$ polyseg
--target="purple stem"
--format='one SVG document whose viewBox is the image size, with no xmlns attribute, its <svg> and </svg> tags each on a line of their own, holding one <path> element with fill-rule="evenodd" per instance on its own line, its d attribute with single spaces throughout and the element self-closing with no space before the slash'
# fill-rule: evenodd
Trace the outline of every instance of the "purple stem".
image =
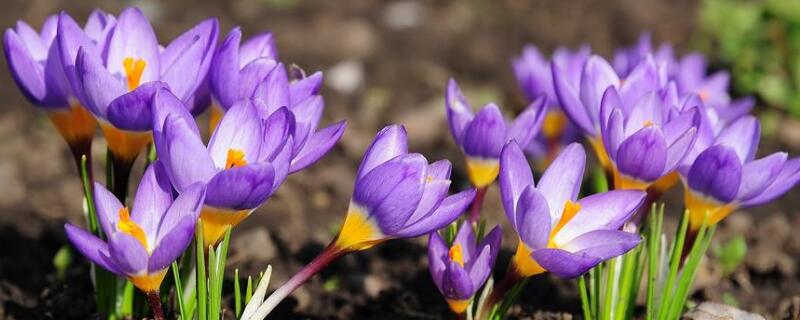
<svg viewBox="0 0 800 320">
<path fill-rule="evenodd" d="M 306 282 L 312 277 L 323 269 L 333 261 L 350 252 L 350 251 L 337 247 L 332 241 L 320 254 L 288 280 L 288 281 L 270 295 L 258 309 L 257 313 L 262 314 L 266 316 L 270 312 L 282 301 L 295 290 Z"/>
<path fill-rule="evenodd" d="M 488 186 L 478 188 L 474 199 L 471 205 L 470 210 L 469 222 L 473 224 L 477 224 L 480 220 L 480 213 L 481 209 L 486 193 L 488 189 Z"/>
<path fill-rule="evenodd" d="M 162 308 L 161 304 L 160 295 L 158 291 L 146 292 L 149 303 L 153 312 L 154 320 L 163 320 L 165 319 Z"/>
</svg>

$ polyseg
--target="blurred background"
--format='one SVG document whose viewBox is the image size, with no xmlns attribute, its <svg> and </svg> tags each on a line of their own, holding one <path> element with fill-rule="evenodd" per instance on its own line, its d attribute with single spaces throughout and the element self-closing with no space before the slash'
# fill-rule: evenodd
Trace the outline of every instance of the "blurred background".
<svg viewBox="0 0 800 320">
<path fill-rule="evenodd" d="M 348 129 L 338 146 L 324 159 L 304 172 L 291 176 L 272 199 L 236 229 L 228 269 L 239 268 L 242 275 L 256 275 L 270 263 L 274 266 L 273 286 L 283 282 L 332 238 L 346 210 L 359 158 L 377 130 L 389 123 L 402 123 L 408 130 L 412 149 L 432 159 L 448 158 L 454 163 L 455 189 L 466 188 L 463 160 L 447 129 L 443 97 L 447 77 L 455 77 L 475 106 L 494 100 L 509 114 L 516 114 L 527 104 L 513 76 L 509 61 L 529 42 L 548 53 L 558 46 L 576 47 L 585 43 L 596 53 L 609 58 L 615 48 L 633 44 L 642 32 L 651 32 L 656 45 L 664 41 L 674 44 L 679 55 L 696 49 L 706 53 L 713 69 L 730 69 L 734 96 L 755 95 L 764 133 L 761 155 L 783 148 L 796 157 L 800 143 L 800 97 L 800 2 L 793 0 L 740 1 L 736 0 L 605 0 L 469 0 L 461 1 L 427 0 L 378 1 L 266 0 L 78 1 L 4 0 L 0 5 L 0 24 L 6 28 L 23 19 L 38 29 L 46 16 L 64 10 L 82 22 L 96 6 L 114 15 L 126 6 L 138 6 L 148 15 L 163 44 L 206 17 L 215 16 L 220 20 L 222 37 L 234 26 L 241 25 L 245 36 L 272 30 L 282 62 L 325 73 L 323 125 L 346 118 Z M 20 319 L 43 318 L 86 318 L 93 313 L 87 267 L 76 254 L 63 282 L 54 274 L 53 255 L 65 242 L 63 222 L 82 223 L 80 184 L 66 146 L 42 112 L 30 106 L 13 83 L 4 62 L 0 68 L 0 318 Z M 800 284 L 797 271 L 800 248 L 797 190 L 771 205 L 733 214 L 719 229 L 712 256 L 701 271 L 695 301 L 715 300 L 778 318 L 799 307 Z M 341 260 L 301 289 L 278 310 L 278 318 L 387 319 L 440 319 L 446 314 L 446 307 L 429 279 L 423 239 L 388 244 Z M 574 284 L 542 276 L 533 280 L 512 314 L 520 318 L 561 319 L 564 313 L 578 313 L 579 304 Z M 483 212 L 495 223 L 505 224 L 496 186 L 491 189 Z M 98 180 L 105 152 L 104 142 L 98 135 L 94 147 Z M 669 207 L 680 211 L 680 192 L 666 199 L 677 199 Z M 512 248 L 516 241 L 507 229 L 505 246 Z M 501 257 L 497 271 L 502 273 L 510 250 Z M 141 176 L 141 162 L 133 177 Z"/>
</svg>

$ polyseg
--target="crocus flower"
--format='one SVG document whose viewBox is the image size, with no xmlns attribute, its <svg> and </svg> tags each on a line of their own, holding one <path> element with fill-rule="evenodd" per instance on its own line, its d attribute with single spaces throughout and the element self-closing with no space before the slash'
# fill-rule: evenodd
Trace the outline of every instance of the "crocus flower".
<svg viewBox="0 0 800 320">
<path fill-rule="evenodd" d="M 345 254 L 370 248 L 377 244 L 392 239 L 415 237 L 433 232 L 449 224 L 462 214 L 472 200 L 475 194 L 474 188 L 448 197 L 450 182 L 451 165 L 446 159 L 429 164 L 423 155 L 415 153 L 408 153 L 406 131 L 402 126 L 392 125 L 381 130 L 365 153 L 356 174 L 354 191 L 346 217 L 338 234 L 326 249 L 311 262 L 272 294 L 258 309 L 255 313 L 265 316 L 281 301 L 302 284 L 332 261 Z"/>
<path fill-rule="evenodd" d="M 452 244 L 448 245 L 442 237 L 436 232 L 431 233 L 428 244 L 428 258 L 430 272 L 436 286 L 445 298 L 452 311 L 457 314 L 464 313 L 472 298 L 488 279 L 499 251 L 502 237 L 502 232 L 499 226 L 490 231 L 479 244 L 470 224 L 464 223 L 459 230 Z"/>
<path fill-rule="evenodd" d="M 671 78 L 678 73 L 676 58 L 672 46 L 666 43 L 661 44 L 657 50 L 653 51 L 652 36 L 650 32 L 643 32 L 636 43 L 628 47 L 618 48 L 615 52 L 613 59 L 613 66 L 617 73 L 623 77 L 627 77 L 635 69 L 637 65 L 651 56 L 660 64 L 664 65 L 667 69 L 668 76 Z"/>
<path fill-rule="evenodd" d="M 757 119 L 752 116 L 744 116 L 734 122 L 723 130 L 712 146 L 698 155 L 683 178 L 685 186 L 685 204 L 690 213 L 690 225 L 692 230 L 698 230 L 704 222 L 708 225 L 714 225 L 738 208 L 760 205 L 781 196 L 800 181 L 800 158 L 788 159 L 786 152 L 777 152 L 760 159 L 755 159 L 755 155 L 760 138 L 760 127 Z"/>
<path fill-rule="evenodd" d="M 624 104 L 632 106 L 640 100 L 647 93 L 660 90 L 665 87 L 667 82 L 664 66 L 659 66 L 653 58 L 649 57 L 638 64 L 627 77 L 621 78 L 605 60 L 598 56 L 592 56 L 585 62 L 578 86 L 571 82 L 566 71 L 556 64 L 552 68 L 554 88 L 562 108 L 572 122 L 578 126 L 590 142 L 599 160 L 607 172 L 611 172 L 609 157 L 605 150 L 601 136 L 601 120 L 600 105 L 604 94 L 609 87 L 614 87 Z"/>
<path fill-rule="evenodd" d="M 16 27 L 7 29 L 4 35 L 4 50 L 9 69 L 15 82 L 26 98 L 33 104 L 45 111 L 56 128 L 69 145 L 78 162 L 83 155 L 89 156 L 92 138 L 96 128 L 96 120 L 83 106 L 71 89 L 60 58 L 58 42 L 55 41 L 59 22 L 59 15 L 51 15 L 45 21 L 40 32 L 36 32 L 33 28 L 23 21 L 18 21 Z M 89 17 L 85 28 L 81 28 L 65 13 L 60 14 L 64 19 L 68 19 L 75 32 L 82 33 L 89 39 L 90 45 L 97 45 L 112 24 L 114 18 L 96 9 Z"/>
<path fill-rule="evenodd" d="M 547 98 L 546 104 L 548 109 L 542 124 L 541 133 L 525 147 L 526 152 L 543 161 L 537 162 L 546 166 L 566 144 L 577 141 L 580 132 L 570 122 L 559 106 L 553 86 L 551 63 L 558 65 L 560 69 L 564 70 L 569 82 L 575 86 L 579 85 L 580 77 L 583 66 L 591 54 L 590 46 L 585 45 L 574 51 L 564 48 L 559 48 L 554 51 L 550 62 L 534 45 L 527 45 L 520 56 L 512 60 L 512 66 L 519 85 L 529 101 L 534 101 L 538 98 L 543 96 Z"/>
<path fill-rule="evenodd" d="M 483 107 L 477 114 L 473 114 L 472 109 L 454 79 L 449 79 L 445 100 L 449 125 L 453 138 L 465 154 L 468 174 L 473 186 L 484 189 L 494 182 L 500 169 L 498 161 L 502 147 L 507 141 L 516 140 L 521 144 L 526 145 L 532 141 L 540 129 L 546 113 L 545 103 L 547 98 L 541 97 L 533 102 L 512 122 L 506 122 L 499 108 L 496 104 L 491 103 Z"/>
<path fill-rule="evenodd" d="M 162 88 L 155 94 L 153 120 L 155 127 L 153 133 L 157 152 L 176 190 L 181 193 L 197 182 L 207 184 L 207 195 L 200 217 L 203 222 L 205 240 L 207 245 L 218 243 L 227 228 L 235 226 L 262 204 L 280 185 L 288 174 L 290 157 L 292 149 L 291 135 L 295 123 L 292 114 L 284 107 L 275 112 L 266 120 L 259 119 L 257 109 L 263 107 L 260 100 L 243 100 L 235 104 L 225 115 L 211 137 L 207 147 L 204 143 L 194 120 L 181 101 L 168 90 Z"/>
<path fill-rule="evenodd" d="M 158 88 L 168 86 L 173 93 L 183 101 L 192 101 L 196 90 L 201 84 L 208 70 L 218 34 L 218 23 L 215 18 L 203 21 L 177 38 L 162 50 L 150 23 L 138 8 L 130 8 L 122 11 L 102 51 L 86 44 L 86 36 L 67 27 L 61 28 L 58 36 L 61 47 L 61 56 L 65 66 L 75 66 L 69 73 L 74 91 L 81 91 L 85 104 L 99 120 L 111 152 L 116 162 L 131 163 L 151 140 L 150 130 L 152 129 L 150 103 L 153 95 Z"/>
<path fill-rule="evenodd" d="M 649 190 L 660 194 L 677 182 L 678 178 L 676 170 L 692 148 L 697 138 L 697 133 L 701 118 L 699 108 L 683 106 L 683 112 L 676 112 L 677 108 L 668 99 L 664 99 L 659 92 L 651 91 L 634 103 L 627 105 L 614 87 L 609 87 L 603 97 L 601 109 L 601 133 L 605 150 L 608 155 L 616 189 L 628 189 Z"/>
<path fill-rule="evenodd" d="M 295 127 L 290 173 L 298 172 L 316 162 L 330 150 L 341 137 L 345 128 L 344 120 L 317 131 L 324 107 L 324 100 L 318 93 L 322 85 L 323 77 L 320 71 L 306 77 L 304 72 L 297 68 L 292 68 L 291 72 L 287 72 L 286 67 L 277 60 L 277 54 L 271 33 L 260 34 L 241 44 L 241 30 L 235 27 L 230 33 L 217 51 L 212 63 L 209 80 L 215 102 L 211 109 L 210 126 L 212 132 L 224 112 L 241 99 L 257 99 L 262 101 L 264 108 L 259 110 L 260 117 L 266 118 L 281 107 L 287 107 L 293 113 L 297 123 Z"/>
<path fill-rule="evenodd" d="M 584 171 L 585 153 L 581 144 L 574 143 L 565 148 L 544 173 L 539 183 L 535 184 L 529 165 L 520 148 L 515 142 L 511 142 L 504 148 L 501 160 L 500 186 L 502 202 L 511 225 L 519 236 L 519 244 L 510 269 L 516 277 L 527 277 L 548 271 L 560 277 L 567 278 L 577 277 L 603 261 L 623 254 L 637 245 L 640 240 L 640 235 L 619 230 L 643 203 L 646 193 L 636 190 L 618 190 L 600 193 L 577 200 Z"/>
<path fill-rule="evenodd" d="M 95 184 L 94 196 L 98 220 L 104 235 L 108 240 L 104 241 L 85 230 L 70 224 L 65 225 L 67 237 L 77 250 L 93 263 L 119 276 L 128 278 L 138 289 L 147 294 L 158 296 L 159 289 L 169 267 L 185 250 L 193 238 L 196 221 L 205 196 L 205 187 L 199 182 L 188 187 L 177 198 L 173 199 L 172 189 L 166 173 L 161 163 L 157 161 L 149 166 L 144 175 L 135 196 L 131 210 L 125 206 L 110 192 L 99 184 Z"/>
</svg>

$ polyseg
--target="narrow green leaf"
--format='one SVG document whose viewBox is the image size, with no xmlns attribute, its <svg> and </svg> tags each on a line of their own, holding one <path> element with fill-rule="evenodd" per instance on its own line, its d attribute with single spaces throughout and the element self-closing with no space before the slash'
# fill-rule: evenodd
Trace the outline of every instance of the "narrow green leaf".
<svg viewBox="0 0 800 320">
<path fill-rule="evenodd" d="M 253 284 L 252 277 L 250 276 L 248 276 L 247 284 L 245 292 L 245 305 L 247 305 L 252 297 L 253 293 Z"/>
<path fill-rule="evenodd" d="M 668 299 L 670 299 L 673 295 L 673 284 L 677 275 L 680 263 L 680 256 L 682 251 L 688 228 L 689 214 L 687 210 L 684 214 L 673 245 L 670 251 L 670 256 L 669 260 L 670 264 L 669 271 L 660 296 L 662 300 L 658 312 L 658 319 L 668 319 L 669 311 Z"/>
<path fill-rule="evenodd" d="M 197 290 L 197 308 L 198 320 L 208 320 L 207 313 L 207 296 L 208 292 L 206 287 L 207 283 L 204 250 L 205 252 L 204 243 L 202 220 L 199 220 L 196 227 L 196 233 L 195 238 L 196 244 L 197 278 L 196 282 Z"/>
<path fill-rule="evenodd" d="M 175 299 L 177 303 L 179 311 L 180 319 L 185 320 L 189 320 L 184 303 L 183 292 L 183 287 L 182 282 L 180 276 L 180 271 L 177 262 L 172 262 L 172 271 L 174 280 L 175 290 Z"/>
<path fill-rule="evenodd" d="M 587 290 L 586 278 L 589 275 L 584 275 L 579 277 L 578 278 L 578 284 L 581 301 L 584 319 L 594 319 L 592 312 L 588 295 Z"/>
<path fill-rule="evenodd" d="M 242 306 L 241 292 L 239 274 L 239 270 L 237 267 L 234 271 L 234 296 L 235 314 L 238 319 L 241 316 Z"/>
</svg>

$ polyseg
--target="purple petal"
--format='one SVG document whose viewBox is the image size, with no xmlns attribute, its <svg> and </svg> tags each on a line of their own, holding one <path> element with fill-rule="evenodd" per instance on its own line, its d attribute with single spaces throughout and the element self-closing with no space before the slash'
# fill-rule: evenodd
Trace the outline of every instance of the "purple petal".
<svg viewBox="0 0 800 320">
<path fill-rule="evenodd" d="M 428 245 L 428 255 L 429 269 L 432 278 L 435 284 L 440 291 L 442 290 L 442 280 L 446 267 L 445 260 L 448 255 L 449 250 L 445 242 L 438 233 L 434 232 L 430 234 Z"/>
<path fill-rule="evenodd" d="M 468 266 L 470 262 L 477 257 L 479 253 L 476 249 L 476 244 L 477 240 L 470 223 L 462 223 L 451 245 L 454 246 L 457 244 L 461 246 L 463 260 Z"/>
<path fill-rule="evenodd" d="M 422 195 L 419 202 L 414 211 L 408 219 L 405 224 L 410 225 L 415 223 L 431 214 L 440 204 L 447 195 L 451 182 L 448 180 L 433 180 L 426 183 L 425 184 Z"/>
<path fill-rule="evenodd" d="M 630 135 L 649 125 L 653 125 L 659 128 L 664 122 L 665 115 L 664 112 L 665 108 L 657 93 L 658 92 L 651 92 L 646 94 L 634 104 L 632 109 L 627 113 L 628 115 L 625 122 L 625 131 L 626 135 Z"/>
<path fill-rule="evenodd" d="M 121 273 L 127 275 L 135 275 L 146 271 L 149 255 L 147 251 L 137 239 L 125 233 L 120 232 L 116 232 L 108 235 L 108 244 L 110 256 L 113 260 Z"/>
<path fill-rule="evenodd" d="M 266 120 L 262 120 L 263 126 L 263 138 L 259 159 L 270 161 L 274 161 L 279 154 L 288 148 L 290 157 L 293 146 L 292 144 L 287 145 L 290 136 L 295 129 L 295 119 L 292 113 L 287 108 L 282 107 L 270 115 Z M 255 100 L 257 105 L 261 104 L 259 100 Z"/>
<path fill-rule="evenodd" d="M 616 160 L 617 153 L 621 144 L 625 139 L 624 132 L 624 118 L 622 110 L 618 109 L 612 111 L 606 125 L 607 125 L 606 129 L 601 134 L 604 140 L 605 151 L 612 160 Z"/>
<path fill-rule="evenodd" d="M 322 97 L 318 95 L 309 97 L 298 104 L 292 105 L 290 110 L 294 114 L 296 123 L 293 136 L 296 142 L 293 152 L 295 154 L 301 150 L 310 136 L 315 132 L 323 114 L 324 106 L 324 101 Z"/>
<path fill-rule="evenodd" d="M 577 277 L 583 274 L 593 267 L 602 262 L 602 260 L 584 253 L 578 254 L 559 249 L 539 249 L 532 252 L 532 257 L 540 266 L 559 277 L 568 279 Z"/>
<path fill-rule="evenodd" d="M 64 225 L 67 237 L 75 248 L 85 257 L 93 263 L 98 265 L 108 271 L 118 275 L 123 275 L 119 269 L 110 258 L 109 248 L 107 244 L 92 234 L 78 227 L 68 224 Z"/>
<path fill-rule="evenodd" d="M 547 247 L 550 236 L 552 226 L 549 206 L 547 200 L 540 191 L 531 186 L 525 189 L 520 198 L 517 208 L 514 227 L 519 236 L 520 240 L 528 247 L 534 249 Z"/>
<path fill-rule="evenodd" d="M 788 160 L 781 171 L 772 183 L 757 196 L 744 202 L 743 201 L 743 206 L 753 206 L 765 203 L 773 200 L 781 196 L 795 186 L 800 180 L 800 159 L 794 158 L 795 159 Z"/>
<path fill-rule="evenodd" d="M 638 190 L 616 190 L 592 195 L 584 198 L 579 201 L 580 209 L 576 215 L 553 237 L 556 244 L 565 244 L 580 235 L 595 230 L 615 230 L 620 228 L 636 211 L 643 203 L 645 199 L 646 193 Z"/>
<path fill-rule="evenodd" d="M 123 206 L 113 193 L 112 193 L 99 183 L 95 182 L 94 185 L 94 200 L 98 221 L 102 230 L 105 235 L 111 234 L 113 230 L 113 226 L 118 222 L 119 212 L 123 207 Z"/>
<path fill-rule="evenodd" d="M 87 19 L 84 29 L 87 36 L 94 42 L 98 44 L 98 47 L 103 48 L 105 44 L 106 39 L 115 25 L 116 24 L 116 20 L 114 16 L 106 13 L 99 9 L 94 9 Z"/>
<path fill-rule="evenodd" d="M 304 169 L 313 164 L 330 151 L 343 135 L 346 127 L 346 121 L 340 121 L 313 134 L 293 159 L 291 163 L 290 174 Z"/>
<path fill-rule="evenodd" d="M 308 76 L 290 84 L 290 105 L 293 106 L 310 97 L 318 94 L 323 82 L 323 76 L 321 72 L 316 72 Z"/>
<path fill-rule="evenodd" d="M 546 99 L 543 97 L 540 98 L 531 103 L 513 122 L 508 130 L 506 140 L 509 141 L 513 139 L 522 145 L 528 145 L 536 136 L 539 132 L 543 123 L 546 114 L 548 109 L 545 103 Z"/>
<path fill-rule="evenodd" d="M 195 182 L 207 182 L 216 172 L 213 161 L 197 132 L 192 129 L 193 121 L 190 125 L 178 115 L 169 115 L 166 120 L 163 131 L 163 136 L 159 153 L 160 157 L 164 164 L 170 177 L 170 180 L 179 192 L 183 191 Z"/>
<path fill-rule="evenodd" d="M 407 136 L 405 128 L 401 125 L 391 125 L 384 128 L 377 133 L 371 144 L 366 150 L 363 157 L 356 176 L 357 181 L 363 177 L 376 167 L 385 162 L 400 155 L 408 153 Z"/>
<path fill-rule="evenodd" d="M 253 61 L 245 66 L 239 73 L 238 82 L 238 99 L 244 99 L 255 98 L 260 99 L 263 101 L 265 97 L 259 96 L 258 93 L 259 87 L 265 85 L 264 81 L 268 75 L 277 67 L 277 62 L 273 60 L 265 58 L 261 58 Z M 266 108 L 265 109 L 264 114 L 268 114 Z"/>
<path fill-rule="evenodd" d="M 197 217 L 185 216 L 179 223 L 168 232 L 154 249 L 148 263 L 147 270 L 152 273 L 160 271 L 168 268 L 170 264 L 178 259 L 182 255 L 193 239 Z"/>
<path fill-rule="evenodd" d="M 593 136 L 597 134 L 593 121 L 578 94 L 577 88 L 570 84 L 569 79 L 559 65 L 551 65 L 554 89 L 559 101 L 560 105 L 566 114 L 570 119 L 572 123 L 576 124 L 586 135 Z"/>
<path fill-rule="evenodd" d="M 527 187 L 534 184 L 534 179 L 530 167 L 526 158 L 519 146 L 514 140 L 506 144 L 501 154 L 499 179 L 501 198 L 507 216 L 512 226 L 516 225 L 516 213 L 517 202 L 523 190 Z"/>
<path fill-rule="evenodd" d="M 478 248 L 488 248 L 490 255 L 490 259 L 487 263 L 489 269 L 493 268 L 498 254 L 501 248 L 501 242 L 503 235 L 502 228 L 498 225 L 491 230 L 484 238 L 482 242 L 479 244 Z"/>
<path fill-rule="evenodd" d="M 637 101 L 646 94 L 653 92 L 658 89 L 659 82 L 658 69 L 656 63 L 652 57 L 653 56 L 649 56 L 637 65 L 625 79 L 624 83 L 620 86 L 620 95 L 624 103 L 629 104 L 635 103 Z"/>
<path fill-rule="evenodd" d="M 724 203 L 728 203 L 734 200 L 737 194 L 742 178 L 742 165 L 734 150 L 728 147 L 718 145 L 710 148 L 699 155 L 690 169 L 688 177 L 688 185 L 690 189 L 703 195 L 712 197 L 717 200 Z"/>
<path fill-rule="evenodd" d="M 758 195 L 765 190 L 768 185 L 771 184 L 781 171 L 787 161 L 788 155 L 784 152 L 777 152 L 763 158 L 746 163 L 742 168 L 742 178 L 736 198 L 740 200 L 747 200 Z"/>
<path fill-rule="evenodd" d="M 208 182 L 207 195 L 205 201 L 206 204 L 213 207 L 237 210 L 244 210 L 257 208 L 275 191 L 273 187 L 273 182 L 275 178 L 275 170 L 272 164 L 265 162 L 250 164 L 240 167 L 236 167 L 222 171 L 217 174 Z"/>
<path fill-rule="evenodd" d="M 662 176 L 664 172 L 667 159 L 667 147 L 662 133 L 659 127 L 653 126 L 648 126 L 640 130 L 629 137 L 621 143 L 615 159 L 618 170 L 626 176 L 645 181 L 654 181 Z"/>
<path fill-rule="evenodd" d="M 485 159 L 498 159 L 503 147 L 506 142 L 506 124 L 500 111 L 498 106 L 494 104 L 489 104 L 476 114 L 475 118 L 469 124 L 465 130 L 461 142 L 461 146 L 465 153 L 469 156 Z"/>
<path fill-rule="evenodd" d="M 109 41 L 106 61 L 106 65 L 110 73 L 125 79 L 127 76 L 123 63 L 126 58 L 131 58 L 144 60 L 146 64 L 140 79 L 140 84 L 159 79 L 160 66 L 159 55 L 159 45 L 154 31 L 150 23 L 140 9 L 132 7 L 122 11 L 119 16 L 113 33 Z"/>
<path fill-rule="evenodd" d="M 448 119 L 450 129 L 456 143 L 460 145 L 462 144 L 463 136 L 468 125 L 474 117 L 469 104 L 455 80 L 451 78 L 448 82 L 448 86 L 445 95 L 445 100 Z"/>
<path fill-rule="evenodd" d="M 748 115 L 737 120 L 724 129 L 720 134 L 717 140 L 716 144 L 721 144 L 732 148 L 736 153 L 742 162 L 748 162 L 753 159 L 759 143 L 760 135 L 760 122 L 753 116 Z"/>
<path fill-rule="evenodd" d="M 587 254 L 602 260 L 606 260 L 624 254 L 639 244 L 642 238 L 638 234 L 615 230 L 596 230 L 584 234 L 577 237 L 562 247 L 562 249 L 575 253 Z"/>
<path fill-rule="evenodd" d="M 356 180 L 353 197 L 354 202 L 363 207 L 373 217 L 384 234 L 390 235 L 401 229 L 412 215 L 422 198 L 427 162 L 423 156 L 418 154 L 407 154 L 390 160 L 378 166 L 363 177 Z"/>
<path fill-rule="evenodd" d="M 290 107 L 289 88 L 288 75 L 285 67 L 282 63 L 278 63 L 266 77 L 262 83 L 258 85 L 254 93 L 254 97 L 262 99 L 267 107 L 267 114 L 271 114 L 275 110 L 281 107 Z"/>
<path fill-rule="evenodd" d="M 34 58 L 26 47 L 20 36 L 15 33 L 12 29 L 7 29 L 4 35 L 4 51 L 12 77 L 19 88 L 23 93 L 27 99 L 33 103 L 37 104 L 45 98 L 46 92 L 44 75 L 42 66 Z"/>
<path fill-rule="evenodd" d="M 604 59 L 597 56 L 592 56 L 587 60 L 581 77 L 580 90 L 580 98 L 588 118 L 587 120 L 591 121 L 591 129 L 589 132 L 595 133 L 598 123 L 600 107 L 600 103 L 603 95 L 609 86 L 619 86 L 620 80 L 613 69 Z"/>
<path fill-rule="evenodd" d="M 239 64 L 242 66 L 258 58 L 269 58 L 275 60 L 279 59 L 272 33 L 266 32 L 253 36 L 241 45 L 239 56 Z"/>
<path fill-rule="evenodd" d="M 407 226 L 394 234 L 399 237 L 416 237 L 440 229 L 456 220 L 467 208 L 473 200 L 476 192 L 474 188 L 445 198 L 436 209 L 426 217 L 415 223 Z"/>
<path fill-rule="evenodd" d="M 493 268 L 491 263 L 493 259 L 492 255 L 493 249 L 487 246 L 482 249 L 475 259 L 467 268 L 472 285 L 475 290 L 481 287 L 488 278 Z"/>
<path fill-rule="evenodd" d="M 549 205 L 549 214 L 552 218 L 553 223 L 557 222 L 561 216 L 567 201 L 575 201 L 580 190 L 581 185 L 584 173 L 586 157 L 583 147 L 580 143 L 572 143 L 564 149 L 543 174 L 537 186 Z"/>
<path fill-rule="evenodd" d="M 241 30 L 237 27 L 231 31 L 220 46 L 216 51 L 212 60 L 209 72 L 209 81 L 211 90 L 215 98 L 221 103 L 222 107 L 226 110 L 238 100 L 240 91 L 239 86 L 240 69 L 239 58 L 239 45 L 241 38 Z"/>
<path fill-rule="evenodd" d="M 164 137 L 164 127 L 167 117 L 171 116 L 175 117 L 176 121 L 181 122 L 189 127 L 189 131 L 194 133 L 198 139 L 201 139 L 197 126 L 192 116 L 181 101 L 176 98 L 167 88 L 160 88 L 153 97 L 153 105 L 151 108 L 153 128 L 153 139 L 159 158 L 165 163 L 169 163 L 167 148 L 168 143 Z"/>
<path fill-rule="evenodd" d="M 206 188 L 204 184 L 200 183 L 195 183 L 182 192 L 169 207 L 163 214 L 158 216 L 159 222 L 155 235 L 155 239 L 154 246 L 158 246 L 163 242 L 165 237 L 185 219 L 197 220 L 204 202 L 206 194 Z"/>
<path fill-rule="evenodd" d="M 431 180 L 446 180 L 450 178 L 452 167 L 450 161 L 446 159 L 442 159 L 430 164 L 427 170 L 427 176 L 431 178 Z"/>
<path fill-rule="evenodd" d="M 131 214 L 132 220 L 142 228 L 146 235 L 155 235 L 162 215 L 167 211 L 173 200 L 172 195 L 172 189 L 166 172 L 160 161 L 157 161 L 148 166 L 140 182 L 134 198 L 133 207 Z"/>
<path fill-rule="evenodd" d="M 120 81 L 111 75 L 108 71 L 102 64 L 98 56 L 86 50 L 82 47 L 78 52 L 77 58 L 75 64 L 75 68 L 81 84 L 81 88 L 89 110 L 90 110 L 97 116 L 105 119 L 107 116 L 107 110 L 110 103 L 118 97 L 127 92 Z"/>
<path fill-rule="evenodd" d="M 81 48 L 91 56 L 96 57 L 97 63 L 101 68 L 105 69 L 100 61 L 100 54 L 94 43 L 74 20 L 67 13 L 63 12 L 59 14 L 58 28 L 56 40 L 58 44 L 59 54 L 63 67 L 69 83 L 72 87 L 72 91 L 82 103 L 87 107 L 89 103 L 84 95 L 80 74 L 77 69 L 77 57 Z"/>
<path fill-rule="evenodd" d="M 135 131 L 149 131 L 153 129 L 153 118 L 152 111 L 153 99 L 157 91 L 166 88 L 165 83 L 158 81 L 151 81 L 140 86 L 128 93 L 123 94 L 110 102 L 107 111 L 107 118 L 110 123 L 119 129 Z"/>
<path fill-rule="evenodd" d="M 183 100 L 188 99 L 199 87 L 201 80 L 205 78 L 208 71 L 211 59 L 211 53 L 215 50 L 219 27 L 216 19 L 212 18 L 204 21 L 179 36 L 168 45 L 160 54 L 161 72 L 161 80 L 167 83 L 175 95 Z"/>
<path fill-rule="evenodd" d="M 442 279 L 442 293 L 447 299 L 462 300 L 469 299 L 474 293 L 476 289 L 472 284 L 472 280 L 466 270 L 457 263 L 455 262 L 450 262 L 447 266 Z"/>
<path fill-rule="evenodd" d="M 258 116 L 258 110 L 253 100 L 240 100 L 231 107 L 225 114 L 210 139 L 208 146 L 208 151 L 212 158 L 217 168 L 224 169 L 228 158 L 228 154 L 230 150 L 237 150 L 244 153 L 244 159 L 248 164 L 259 160 L 263 129 L 261 121 Z"/>
</svg>

